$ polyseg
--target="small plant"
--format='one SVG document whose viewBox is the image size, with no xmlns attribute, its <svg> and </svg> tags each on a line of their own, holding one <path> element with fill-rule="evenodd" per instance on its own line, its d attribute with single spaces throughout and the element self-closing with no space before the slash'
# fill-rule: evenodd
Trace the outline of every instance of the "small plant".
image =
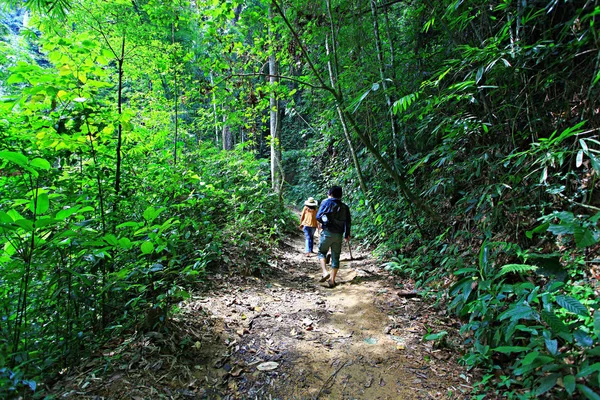
<svg viewBox="0 0 600 400">
<path fill-rule="evenodd" d="M 446 338 L 448 334 L 448 332 L 444 330 L 436 333 L 432 333 L 428 328 L 428 332 L 423 338 L 424 341 L 433 341 L 435 346 L 438 347 L 447 347 Z"/>
</svg>

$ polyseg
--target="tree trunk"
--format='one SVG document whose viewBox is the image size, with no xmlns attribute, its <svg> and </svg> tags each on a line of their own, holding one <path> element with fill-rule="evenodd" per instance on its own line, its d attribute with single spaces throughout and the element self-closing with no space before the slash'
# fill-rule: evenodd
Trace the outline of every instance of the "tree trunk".
<svg viewBox="0 0 600 400">
<path fill-rule="evenodd" d="M 122 100 L 123 84 L 123 66 L 125 54 L 125 36 L 123 36 L 121 46 L 121 54 L 118 60 L 118 112 L 119 118 L 118 133 L 116 153 L 116 166 L 115 189 L 115 200 L 113 208 L 113 212 L 117 210 L 118 206 L 120 190 L 121 176 L 121 158 L 122 136 L 122 124 L 121 120 L 122 112 L 122 106 L 123 98 Z"/>
<path fill-rule="evenodd" d="M 363 144 L 367 147 L 368 151 L 372 154 L 397 185 L 405 199 L 411 206 L 414 205 L 436 221 L 440 221 L 440 217 L 419 197 L 410 190 L 405 180 L 397 171 L 394 165 L 388 162 L 373 144 L 368 136 L 357 124 L 352 115 L 347 111 L 342 91 L 338 91 L 334 88 L 327 85 L 324 81 L 322 76 L 314 65 L 297 33 L 291 25 L 285 14 L 277 2 L 273 3 L 277 8 L 279 13 L 299 46 L 306 61 L 322 88 L 332 94 L 337 106 L 341 109 L 344 116 Z M 331 20 L 331 11 L 329 11 L 330 17 Z"/>
<path fill-rule="evenodd" d="M 397 138 L 397 126 L 394 115 L 392 111 L 392 103 L 391 98 L 387 90 L 387 82 L 385 76 L 385 69 L 384 56 L 381 43 L 378 20 L 376 0 L 370 0 L 373 19 L 373 25 L 376 47 L 377 56 L 379 67 L 379 71 L 386 102 L 387 109 L 390 117 L 391 127 L 392 132 L 393 156 L 394 161 L 396 161 L 398 155 Z"/>
<path fill-rule="evenodd" d="M 174 122 L 175 126 L 174 133 L 174 138 L 173 161 L 174 165 L 178 164 L 177 163 L 177 152 L 178 130 L 178 96 L 177 73 L 177 57 L 174 53 L 173 63 L 174 61 L 174 78 L 173 76 L 174 82 Z M 172 44 L 174 47 L 175 41 L 175 35 L 174 37 L 175 29 L 173 22 L 172 24 Z"/>
<path fill-rule="evenodd" d="M 273 48 L 269 57 L 269 82 L 271 87 L 270 102 L 270 124 L 271 146 L 271 171 L 272 189 L 277 193 L 281 194 L 281 155 L 278 118 L 279 103 L 275 91 L 275 85 L 277 81 L 276 75 L 277 75 L 276 49 Z M 273 21 L 273 10 L 271 6 L 269 9 L 269 19 Z M 273 35 L 269 27 L 269 36 Z"/>
<path fill-rule="evenodd" d="M 212 70 L 209 74 L 211 85 L 212 98 L 214 117 L 215 140 L 215 145 L 218 149 L 219 145 L 219 135 L 218 118 L 216 102 L 216 98 L 214 84 L 214 80 Z"/>
<path fill-rule="evenodd" d="M 336 104 L 336 108 L 351 155 L 354 166 L 356 170 L 360 188 L 372 213 L 375 211 L 369 195 L 360 164 L 353 145 L 351 139 L 350 133 L 349 133 L 344 115 L 338 103 Z M 328 57 L 328 67 L 331 86 L 336 88 L 336 77 L 332 65 L 329 48 L 327 41 L 327 35 L 326 37 L 325 44 Z M 332 47 L 334 54 L 336 51 L 335 38 L 332 38 Z M 327 3 L 329 9 L 329 0 L 328 0 Z M 332 36 L 333 34 L 333 26 L 332 28 Z"/>
<path fill-rule="evenodd" d="M 233 149 L 233 139 L 230 126 L 226 124 L 226 116 L 223 116 L 223 120 L 222 137 L 223 150 L 229 151 Z"/>
</svg>

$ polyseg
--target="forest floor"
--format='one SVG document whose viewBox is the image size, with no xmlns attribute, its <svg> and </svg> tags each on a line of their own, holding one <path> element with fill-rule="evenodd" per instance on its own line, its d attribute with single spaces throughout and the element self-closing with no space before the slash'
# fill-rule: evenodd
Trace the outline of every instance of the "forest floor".
<svg viewBox="0 0 600 400">
<path fill-rule="evenodd" d="M 389 275 L 369 254 L 355 251 L 351 260 L 347 250 L 343 254 L 336 287 L 331 289 L 319 282 L 320 272 L 316 255 L 305 257 L 303 253 L 303 235 L 299 232 L 297 236 L 289 238 L 276 252 L 269 271 L 261 278 L 220 275 L 213 276 L 208 289 L 193 296 L 182 305 L 182 312 L 169 322 L 167 333 L 139 333 L 106 350 L 101 356 L 90 360 L 54 386 L 52 392 L 61 398 L 94 399 L 437 399 L 460 399 L 469 397 L 474 377 L 457 364 L 459 353 L 456 322 L 421 296 L 411 297 L 412 284 Z M 439 348 L 422 339 L 426 333 L 447 330 L 447 345 Z"/>
</svg>

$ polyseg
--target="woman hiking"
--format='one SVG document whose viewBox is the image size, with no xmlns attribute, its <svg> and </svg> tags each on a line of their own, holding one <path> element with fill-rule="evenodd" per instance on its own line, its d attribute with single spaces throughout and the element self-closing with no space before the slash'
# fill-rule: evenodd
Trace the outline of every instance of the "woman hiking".
<svg viewBox="0 0 600 400">
<path fill-rule="evenodd" d="M 314 235 L 317 228 L 319 224 L 316 218 L 318 202 L 312 197 L 310 197 L 305 201 L 300 220 L 300 224 L 299 228 L 304 231 L 305 237 L 305 256 L 308 257 L 313 253 L 314 243 Z"/>
</svg>

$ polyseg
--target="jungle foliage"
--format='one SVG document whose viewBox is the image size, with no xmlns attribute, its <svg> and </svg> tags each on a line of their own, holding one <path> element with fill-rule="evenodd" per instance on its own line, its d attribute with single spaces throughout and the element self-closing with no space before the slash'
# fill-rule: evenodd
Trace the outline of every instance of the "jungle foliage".
<svg viewBox="0 0 600 400">
<path fill-rule="evenodd" d="M 163 2 L 159 1 L 40 0 L 23 2 L 9 1 L 0 18 L 0 96 L 0 246 L 0 394 L 41 392 L 38 386 L 106 342 L 136 330 L 165 329 L 169 317 L 190 291 L 200 289 L 205 275 L 226 267 L 233 273 L 258 274 L 265 268 L 270 248 L 294 221 L 271 186 L 270 151 L 278 146 L 282 149 L 283 197 L 296 206 L 308 196 L 323 198 L 329 184 L 342 184 L 356 222 L 354 235 L 387 259 L 386 268 L 411 280 L 462 320 L 463 364 L 487 371 L 472 395 L 494 394 L 508 398 L 600 398 L 600 317 L 598 295 L 599 203 L 596 191 L 600 164 L 600 90 L 600 6 L 597 1 L 560 0 L 322 1 Z M 268 129 L 271 110 L 277 115 L 277 136 Z M 269 55 L 276 54 L 277 80 L 269 71 Z"/>
</svg>

